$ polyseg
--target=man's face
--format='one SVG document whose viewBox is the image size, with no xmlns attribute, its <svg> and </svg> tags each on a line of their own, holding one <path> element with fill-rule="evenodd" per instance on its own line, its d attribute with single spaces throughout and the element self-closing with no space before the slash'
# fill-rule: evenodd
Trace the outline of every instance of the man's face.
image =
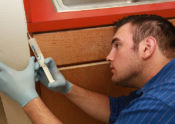
<svg viewBox="0 0 175 124">
<path fill-rule="evenodd" d="M 110 62 L 110 67 L 113 74 L 112 79 L 116 84 L 124 86 L 135 87 L 133 82 L 135 81 L 139 74 L 139 70 L 141 69 L 141 64 L 137 50 L 134 50 L 133 36 L 131 23 L 130 25 L 129 23 L 124 25 L 116 32 L 116 33 L 113 38 L 112 43 L 112 48 L 109 54 L 106 59 Z"/>
</svg>

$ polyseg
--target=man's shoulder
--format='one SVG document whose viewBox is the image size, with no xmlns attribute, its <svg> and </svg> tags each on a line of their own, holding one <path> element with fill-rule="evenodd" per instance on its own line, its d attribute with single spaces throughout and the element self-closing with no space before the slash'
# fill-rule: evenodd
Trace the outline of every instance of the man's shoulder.
<svg viewBox="0 0 175 124">
<path fill-rule="evenodd" d="M 153 90 L 148 92 L 148 93 L 145 94 L 145 97 L 149 97 L 147 96 L 151 97 L 156 101 L 162 102 L 164 104 L 168 105 L 168 106 L 173 108 L 175 111 L 175 79 L 172 83 L 172 81 L 170 81 L 161 87 L 157 88 L 158 89 L 153 89 Z"/>
<path fill-rule="evenodd" d="M 117 118 L 115 123 L 117 124 L 119 123 L 123 123 L 125 122 L 129 124 L 130 123 L 134 124 L 138 122 L 143 123 L 156 123 L 163 124 L 167 121 L 171 122 L 175 122 L 175 119 L 173 119 L 175 115 L 175 109 L 171 108 L 173 107 L 168 105 L 168 104 L 157 97 L 153 95 L 148 93 L 149 94 L 144 94 L 141 96 L 131 101 L 126 108 L 122 110 Z"/>
<path fill-rule="evenodd" d="M 174 108 L 175 111 L 175 74 L 170 74 L 172 75 L 169 75 L 165 77 L 163 78 L 165 79 L 157 80 L 156 82 L 156 80 L 150 85 L 143 90 L 143 95 L 140 97 L 143 101 L 148 100 L 148 101 L 151 100 L 155 102 L 162 102 L 162 103 Z"/>
<path fill-rule="evenodd" d="M 170 110 L 175 111 L 175 86 L 174 86 L 167 88 L 165 87 L 164 89 L 156 90 L 156 92 L 150 92 L 152 91 L 142 94 L 143 95 L 138 98 L 131 101 L 128 107 L 129 109 L 142 110 L 146 110 L 151 111 L 153 110 L 158 111 L 162 111 L 162 112 L 167 110 L 168 109 L 172 109 Z"/>
</svg>

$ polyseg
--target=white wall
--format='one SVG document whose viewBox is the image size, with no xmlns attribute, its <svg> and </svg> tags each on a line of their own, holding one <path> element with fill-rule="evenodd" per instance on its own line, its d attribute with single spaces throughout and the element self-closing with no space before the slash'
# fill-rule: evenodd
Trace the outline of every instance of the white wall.
<svg viewBox="0 0 175 124">
<path fill-rule="evenodd" d="M 26 34 L 27 32 L 27 28 L 23 4 L 23 0 L 0 0 L 0 61 L 15 69 L 20 70 L 24 69 L 27 65 L 28 61 L 30 55 L 28 46 Z M 31 122 L 24 112 L 22 108 L 16 103 L 10 99 L 3 95 L 2 96 L 2 100 L 9 124 L 31 124 Z"/>
<path fill-rule="evenodd" d="M 29 50 L 27 44 L 27 39 L 26 35 L 27 29 L 25 18 L 25 15 L 23 5 L 23 1 L 21 0 L 0 0 L 0 60 L 4 62 L 10 66 L 17 69 L 23 69 L 27 64 L 29 56 Z"/>
</svg>

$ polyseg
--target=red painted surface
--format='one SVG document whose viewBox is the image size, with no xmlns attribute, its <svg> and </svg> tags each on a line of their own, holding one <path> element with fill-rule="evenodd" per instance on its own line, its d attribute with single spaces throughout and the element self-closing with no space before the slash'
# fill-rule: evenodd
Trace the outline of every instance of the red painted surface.
<svg viewBox="0 0 175 124">
<path fill-rule="evenodd" d="M 65 12 L 56 12 L 53 5 L 52 4 L 51 0 L 24 0 L 24 4 L 26 15 L 28 26 L 28 30 L 30 33 L 37 32 L 51 31 L 67 29 L 73 29 L 77 28 L 90 27 L 104 25 L 113 24 L 114 21 L 128 15 L 137 14 L 155 14 L 168 18 L 175 17 L 175 1 L 173 2 L 156 3 L 152 4 L 139 5 L 135 6 L 119 7 L 109 8 L 103 9 L 85 10 L 81 11 Z"/>
</svg>

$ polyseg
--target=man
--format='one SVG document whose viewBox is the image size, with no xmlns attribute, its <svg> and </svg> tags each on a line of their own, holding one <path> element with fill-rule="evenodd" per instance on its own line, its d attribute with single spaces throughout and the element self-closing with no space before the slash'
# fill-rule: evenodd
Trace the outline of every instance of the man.
<svg viewBox="0 0 175 124">
<path fill-rule="evenodd" d="M 28 67 L 23 71 L 18 72 L 0 63 L 0 90 L 18 102 L 24 109 L 35 124 L 58 124 L 63 123 L 51 113 L 38 96 L 35 90 L 34 80 L 38 80 L 51 90 L 64 94 L 70 100 L 91 116 L 106 123 L 117 124 L 154 123 L 160 124 L 160 123 L 164 124 L 175 123 L 175 61 L 174 57 L 175 43 L 175 29 L 171 23 L 161 17 L 154 15 L 135 15 L 124 18 L 116 23 L 116 32 L 112 41 L 112 48 L 107 58 L 110 63 L 110 67 L 113 74 L 112 77 L 113 82 L 119 85 L 138 88 L 138 90 L 134 91 L 128 96 L 123 96 L 116 98 L 105 96 L 79 87 L 66 80 L 62 74 L 58 70 L 52 58 L 48 58 L 44 61 L 48 66 L 56 82 L 49 84 L 47 79 L 37 63 L 34 63 L 34 58 L 30 59 Z M 34 73 L 34 65 L 36 72 L 38 73 Z"/>
</svg>

